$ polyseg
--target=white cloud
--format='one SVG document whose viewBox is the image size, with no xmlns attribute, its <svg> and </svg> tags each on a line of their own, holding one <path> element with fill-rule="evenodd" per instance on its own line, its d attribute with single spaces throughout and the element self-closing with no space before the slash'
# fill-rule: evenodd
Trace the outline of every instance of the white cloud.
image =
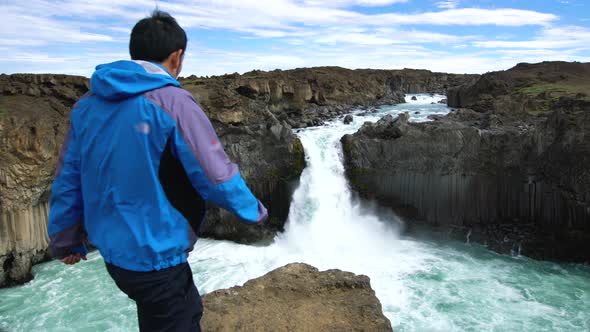
<svg viewBox="0 0 590 332">
<path fill-rule="evenodd" d="M 344 7 L 353 5 L 362 6 L 374 7 L 375 6 L 382 6 L 394 4 L 399 3 L 404 3 L 410 0 L 327 0 L 329 1 L 321 0 L 306 0 L 302 2 L 305 5 L 319 7 Z"/>
<path fill-rule="evenodd" d="M 292 29 L 294 24 L 301 24 L 314 26 L 357 25 L 383 26 L 400 25 L 489 25 L 506 26 L 547 25 L 559 18 L 555 15 L 528 10 L 510 9 L 492 9 L 470 8 L 455 9 L 407 14 L 395 12 L 369 15 L 347 10 L 331 7 L 325 7 L 303 6 L 294 2 L 285 0 L 258 0 L 260 1 L 236 2 L 232 1 L 220 3 L 214 2 L 213 6 L 196 2 L 189 6 L 176 3 L 163 3 L 161 7 L 174 13 L 178 13 L 179 20 L 183 25 L 195 27 L 220 28 L 224 29 L 237 30 L 248 28 L 269 29 Z"/>
<path fill-rule="evenodd" d="M 349 30 L 343 29 L 322 31 L 317 37 L 310 40 L 316 43 L 322 44 L 326 43 L 331 44 L 339 43 L 363 45 L 380 45 L 403 44 L 416 44 L 431 43 L 444 44 L 455 43 L 475 38 L 468 36 L 463 37 L 427 31 L 411 30 L 401 30 L 390 28 L 379 28 L 375 30 L 351 29 Z"/>
<path fill-rule="evenodd" d="M 74 59 L 70 58 L 53 56 L 45 53 L 26 53 L 22 52 L 20 53 L 16 53 L 8 55 L 3 57 L 2 62 L 27 62 L 42 63 L 44 64 L 49 63 L 65 63 Z"/>
<path fill-rule="evenodd" d="M 435 4 L 438 8 L 449 9 L 453 9 L 457 7 L 458 7 L 460 1 L 458 0 L 450 0 L 446 1 L 440 1 Z"/>
<path fill-rule="evenodd" d="M 0 11 L 5 14 L 0 22 L 0 44 L 9 45 L 42 45 L 60 43 L 103 42 L 115 41 L 109 34 L 86 31 L 83 27 L 89 25 L 84 22 L 73 20 L 59 20 L 39 12 L 33 12 L 29 13 L 26 9 L 15 10 L 14 8 L 0 6 Z"/>
<path fill-rule="evenodd" d="M 470 55 L 455 55 L 444 52 L 437 52 L 421 48 L 402 47 L 396 46 L 390 47 L 386 46 L 366 47 L 353 47 L 347 48 L 337 47 L 316 51 L 309 51 L 301 54 L 296 53 L 284 58 L 278 58 L 258 53 L 228 53 L 220 51 L 213 51 L 202 53 L 202 57 L 190 59 L 185 66 L 185 75 L 192 73 L 199 75 L 223 74 L 227 72 L 227 67 L 234 68 L 241 73 L 254 69 L 269 70 L 280 68 L 286 69 L 300 67 L 327 66 L 339 66 L 354 69 L 363 68 L 386 69 L 421 68 L 443 72 L 466 73 L 480 73 L 492 70 L 502 70 L 514 66 L 516 62 L 509 60 L 499 60 L 492 56 Z"/>
<path fill-rule="evenodd" d="M 295 48 L 287 46 L 270 51 L 266 49 L 239 52 L 207 48 L 196 45 L 190 48 L 186 58 L 182 75 L 218 75 L 234 72 L 242 73 L 255 69 L 268 70 L 318 66 L 340 66 L 353 69 L 360 68 L 390 69 L 413 68 L 420 68 L 443 72 L 466 73 L 482 73 L 487 71 L 508 69 L 519 62 L 537 62 L 547 60 L 590 61 L 589 57 L 579 56 L 581 49 L 563 50 L 488 50 L 480 52 L 462 53 L 466 50 L 461 49 L 459 54 L 450 51 L 434 50 L 418 44 L 362 44 L 350 43 L 316 44 L 308 42 Z M 16 53 L 0 60 L 0 67 L 10 66 L 16 72 L 57 72 L 89 76 L 96 64 L 108 62 L 128 57 L 125 52 L 104 53 L 99 50 L 86 50 L 85 55 L 71 56 L 57 56 L 44 53 Z"/>
<path fill-rule="evenodd" d="M 183 26 L 190 28 L 225 29 L 242 32 L 265 38 L 299 37 L 317 34 L 318 28 L 351 28 L 357 26 L 388 27 L 403 25 L 498 25 L 507 26 L 546 25 L 557 19 L 556 15 L 527 10 L 466 8 L 408 14 L 394 12 L 370 15 L 344 9 L 350 5 L 375 6 L 403 2 L 405 0 L 347 0 L 325 1 L 271 0 L 246 1 L 230 0 L 225 1 L 213 0 L 177 0 L 168 2 L 160 2 L 159 6 L 175 15 Z M 105 0 L 101 1 L 79 0 L 60 0 L 56 1 L 30 0 L 26 6 L 3 3 L 0 7 L 5 19 L 0 22 L 0 38 L 4 44 L 19 44 L 23 40 L 30 40 L 32 44 L 94 42 L 117 41 L 102 31 L 129 31 L 133 23 L 145 16 L 154 8 L 154 2 L 147 0 Z M 114 21 L 115 26 L 103 26 L 98 18 L 107 18 Z M 370 40 L 377 38 L 369 32 L 366 37 Z M 72 19 L 58 19 L 57 17 L 71 17 Z"/>
<path fill-rule="evenodd" d="M 531 40 L 515 41 L 496 40 L 494 41 L 482 41 L 474 42 L 475 47 L 488 48 L 492 48 L 496 49 L 500 48 L 531 49 L 559 49 L 580 47 L 590 49 L 590 29 L 584 27 L 572 26 L 568 26 L 566 27 L 553 27 L 542 30 L 544 31 L 536 38 Z"/>
<path fill-rule="evenodd" d="M 436 12 L 429 12 L 414 14 L 401 14 L 393 13 L 377 15 L 372 16 L 367 24 L 380 25 L 392 24 L 411 25 L 419 25 L 423 24 L 434 25 L 471 25 L 475 26 L 484 25 L 509 26 L 516 26 L 537 25 L 546 26 L 559 18 L 556 15 L 527 10 L 513 9 L 491 9 L 469 8 L 462 8 L 460 9 L 453 9 Z"/>
</svg>

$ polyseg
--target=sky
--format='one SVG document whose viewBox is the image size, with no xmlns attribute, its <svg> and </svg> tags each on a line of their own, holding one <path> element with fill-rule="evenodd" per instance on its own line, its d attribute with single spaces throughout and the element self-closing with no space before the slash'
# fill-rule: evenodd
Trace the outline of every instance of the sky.
<svg viewBox="0 0 590 332">
<path fill-rule="evenodd" d="M 96 65 L 129 58 L 128 47 L 130 31 L 137 21 L 149 15 L 157 7 L 173 15 L 187 32 L 189 40 L 182 76 L 195 75 L 202 76 L 219 75 L 227 73 L 319 66 L 339 66 L 353 69 L 360 68 L 391 69 L 416 68 L 455 73 L 479 73 L 510 68 L 520 62 L 535 62 L 555 60 L 590 62 L 590 0 L 351 0 L 229 0 L 225 1 L 205 0 L 102 0 L 98 1 L 78 0 L 0 0 L 0 73 L 60 73 L 90 76 Z"/>
</svg>

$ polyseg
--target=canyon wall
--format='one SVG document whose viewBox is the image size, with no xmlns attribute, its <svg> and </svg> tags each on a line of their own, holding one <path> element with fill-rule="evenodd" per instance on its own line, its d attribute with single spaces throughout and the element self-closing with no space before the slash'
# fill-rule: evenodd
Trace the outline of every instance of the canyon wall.
<svg viewBox="0 0 590 332">
<path fill-rule="evenodd" d="M 30 269 L 33 264 L 47 259 L 47 222 L 49 189 L 52 182 L 58 153 L 69 124 L 67 118 L 70 108 L 87 89 L 87 83 L 84 78 L 61 75 L 0 75 L 0 261 L 0 285 L 11 285 L 31 278 Z"/>
<path fill-rule="evenodd" d="M 356 133 L 343 138 L 345 163 L 351 184 L 362 196 L 376 200 L 411 216 L 411 220 L 441 227 L 462 240 L 477 241 L 503 253 L 518 253 L 537 258 L 581 262 L 590 262 L 590 108 L 584 91 L 590 82 L 590 64 L 545 63 L 536 65 L 520 65 L 507 72 L 487 74 L 469 84 L 449 91 L 449 103 L 457 107 L 473 107 L 455 111 L 444 117 L 436 117 L 429 123 L 409 123 L 407 114 L 395 119 L 389 116 L 374 124 L 367 124 Z"/>
</svg>

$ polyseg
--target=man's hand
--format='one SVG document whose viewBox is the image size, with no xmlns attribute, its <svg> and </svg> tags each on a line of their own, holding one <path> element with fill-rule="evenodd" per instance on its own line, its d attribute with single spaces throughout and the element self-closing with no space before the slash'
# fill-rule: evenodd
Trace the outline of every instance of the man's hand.
<svg viewBox="0 0 590 332">
<path fill-rule="evenodd" d="M 81 261 L 79 260 L 87 260 L 86 256 L 81 256 L 78 252 L 77 254 L 73 254 L 66 257 L 60 260 L 65 264 L 69 265 L 73 265 L 79 262 Z"/>
</svg>

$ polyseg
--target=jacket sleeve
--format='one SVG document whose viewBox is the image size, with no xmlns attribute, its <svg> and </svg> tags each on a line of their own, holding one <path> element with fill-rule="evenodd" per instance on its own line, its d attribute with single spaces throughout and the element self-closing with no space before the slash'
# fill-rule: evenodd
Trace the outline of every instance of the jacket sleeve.
<svg viewBox="0 0 590 332">
<path fill-rule="evenodd" d="M 78 143 L 73 127 L 70 127 L 61 150 L 52 189 L 50 204 L 48 231 L 50 240 L 49 247 L 51 255 L 56 258 L 62 258 L 69 255 L 78 253 L 85 256 L 87 252 L 84 242 L 86 235 L 83 219 L 83 205 L 81 189 L 80 167 L 79 150 Z"/>
<path fill-rule="evenodd" d="M 193 186 L 205 200 L 231 212 L 247 223 L 262 223 L 268 218 L 267 210 L 259 200 L 255 197 L 246 184 L 239 171 L 237 165 L 230 161 L 219 140 L 209 119 L 191 95 L 187 93 L 180 98 L 184 99 L 176 105 L 176 125 L 172 134 L 172 152 L 181 162 Z"/>
</svg>

